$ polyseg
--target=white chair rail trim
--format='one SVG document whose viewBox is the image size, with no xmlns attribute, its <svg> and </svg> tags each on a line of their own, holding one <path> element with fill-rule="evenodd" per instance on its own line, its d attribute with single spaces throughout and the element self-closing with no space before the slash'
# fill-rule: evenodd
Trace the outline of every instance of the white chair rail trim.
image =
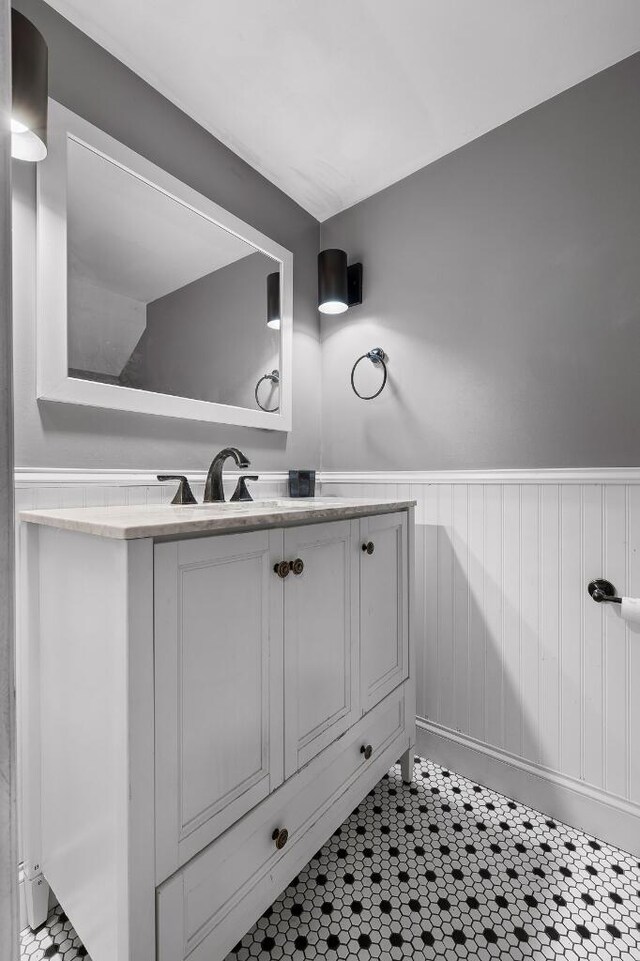
<svg viewBox="0 0 640 961">
<path fill-rule="evenodd" d="M 572 468 L 429 471 L 317 471 L 317 482 L 331 484 L 486 484 L 619 484 L 640 483 L 640 467 L 625 468 Z M 194 482 L 206 480 L 206 470 L 160 467 L 156 470 L 60 468 L 40 468 L 20 467 L 15 469 L 15 483 L 19 487 L 81 485 L 147 485 L 157 483 L 156 473 L 184 473 Z M 287 481 L 288 471 L 261 471 L 256 467 L 261 479 L 271 482 Z M 228 472 L 230 478 L 239 472 Z"/>
<path fill-rule="evenodd" d="M 381 471 L 320 471 L 319 478 L 322 482 L 346 484 L 488 484 L 585 484 L 589 483 L 624 484 L 640 482 L 640 466 L 629 468 L 593 468 L 503 469 L 489 470 Z"/>
</svg>

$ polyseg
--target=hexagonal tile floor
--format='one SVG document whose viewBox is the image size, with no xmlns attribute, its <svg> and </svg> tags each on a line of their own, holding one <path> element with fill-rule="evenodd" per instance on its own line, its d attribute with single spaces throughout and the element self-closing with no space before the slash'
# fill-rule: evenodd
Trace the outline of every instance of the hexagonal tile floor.
<svg viewBox="0 0 640 961">
<path fill-rule="evenodd" d="M 88 958 L 87 952 L 62 909 L 58 907 L 51 912 L 45 924 L 34 932 L 27 928 L 21 935 L 21 959 L 28 959 L 32 961 L 53 958 L 62 961 L 74 961 L 78 958 Z"/>
<path fill-rule="evenodd" d="M 469 959 L 593 961 L 638 961 L 640 957 L 640 862 L 630 855 L 425 760 L 416 757 L 416 781 L 411 787 L 402 784 L 398 766 L 392 769 L 235 948 L 226 961 L 320 958 L 329 961 L 418 958 Z M 38 961 L 42 958 L 74 959 L 86 955 L 67 919 L 54 911 L 41 932 L 23 934 L 23 957 Z"/>
</svg>

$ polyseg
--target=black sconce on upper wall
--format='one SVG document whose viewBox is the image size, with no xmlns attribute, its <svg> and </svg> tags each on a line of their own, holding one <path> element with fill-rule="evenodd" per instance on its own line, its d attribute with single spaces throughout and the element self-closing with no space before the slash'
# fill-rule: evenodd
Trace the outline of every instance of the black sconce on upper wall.
<svg viewBox="0 0 640 961">
<path fill-rule="evenodd" d="M 280 273 L 277 271 L 267 275 L 267 326 L 275 330 L 280 330 L 281 322 L 280 281 Z"/>
<path fill-rule="evenodd" d="M 11 125 L 12 141 L 11 152 L 13 158 L 33 162 L 43 161 L 47 154 L 48 59 L 48 48 L 42 35 L 26 17 L 13 8 L 11 14 L 12 42 L 12 102 Z"/>
<path fill-rule="evenodd" d="M 362 303 L 362 284 L 363 270 L 362 263 L 357 263 L 347 266 L 347 255 L 345 251 L 338 249 L 331 248 L 321 251 L 318 255 L 318 308 L 320 312 L 333 315 L 345 312 L 348 308 Z"/>
</svg>

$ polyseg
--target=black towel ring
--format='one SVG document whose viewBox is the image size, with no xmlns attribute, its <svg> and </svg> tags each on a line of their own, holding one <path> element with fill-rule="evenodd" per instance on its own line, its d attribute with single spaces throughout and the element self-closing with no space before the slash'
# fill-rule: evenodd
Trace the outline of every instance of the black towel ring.
<svg viewBox="0 0 640 961">
<path fill-rule="evenodd" d="M 262 382 L 266 380 L 270 381 L 274 385 L 278 385 L 280 380 L 279 370 L 275 369 L 273 371 L 262 376 L 258 381 L 255 388 L 255 399 L 257 404 L 260 409 L 266 412 L 277 412 L 279 409 L 279 405 L 273 408 L 267 408 L 262 405 L 259 399 L 258 394 L 259 388 Z"/>
<path fill-rule="evenodd" d="M 383 390 L 387 382 L 388 374 L 386 363 L 387 358 L 383 349 L 379 347 L 376 347 L 359 357 L 354 364 L 351 373 L 351 385 L 354 392 L 360 399 L 366 400 L 370 400 L 379 396 Z M 370 395 L 364 395 L 360 394 L 355 385 L 355 372 L 358 365 L 363 359 L 368 359 L 376 366 L 382 365 L 383 371 L 383 377 L 382 384 L 376 392 Z"/>
</svg>

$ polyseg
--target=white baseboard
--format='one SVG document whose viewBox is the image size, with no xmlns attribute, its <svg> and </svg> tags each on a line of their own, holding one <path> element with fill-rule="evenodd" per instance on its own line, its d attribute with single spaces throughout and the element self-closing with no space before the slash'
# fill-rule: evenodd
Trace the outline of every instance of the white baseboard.
<svg viewBox="0 0 640 961">
<path fill-rule="evenodd" d="M 640 806 L 599 790 L 567 776 L 517 757 L 425 719 L 418 717 L 416 753 L 464 776 L 602 840 L 636 856 L 640 856 Z"/>
<path fill-rule="evenodd" d="M 21 933 L 27 926 L 26 900 L 25 895 L 24 876 L 22 868 L 19 869 L 18 892 L 19 914 L 19 929 Z"/>
<path fill-rule="evenodd" d="M 19 929 L 21 933 L 28 925 L 25 888 L 25 880 L 22 865 L 19 868 L 18 892 L 19 906 Z M 48 908 L 49 912 L 59 903 L 51 889 L 49 891 L 49 903 Z"/>
</svg>

